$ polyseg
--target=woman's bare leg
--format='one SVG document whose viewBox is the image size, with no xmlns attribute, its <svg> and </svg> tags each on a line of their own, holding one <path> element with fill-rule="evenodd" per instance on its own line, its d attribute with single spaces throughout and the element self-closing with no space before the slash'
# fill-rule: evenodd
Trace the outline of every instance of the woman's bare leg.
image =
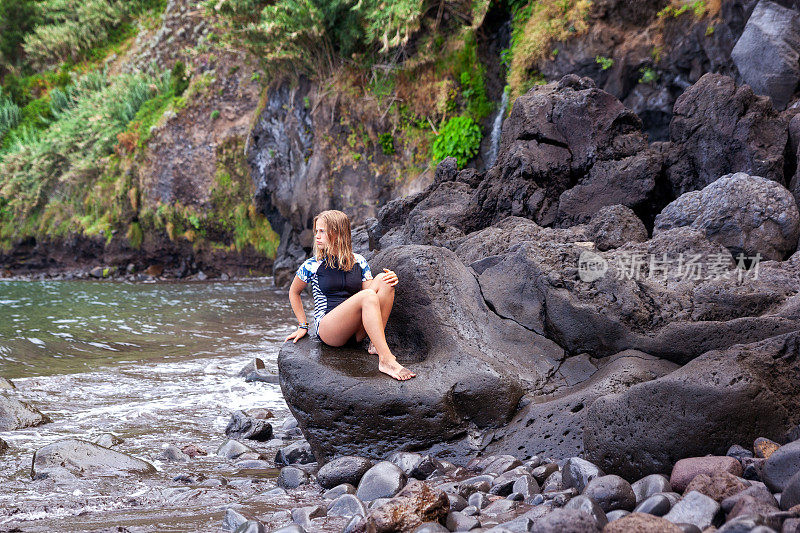
<svg viewBox="0 0 800 533">
<path fill-rule="evenodd" d="M 379 357 L 379 370 L 401 381 L 412 378 L 416 375 L 399 364 L 386 343 L 384 331 L 385 323 L 381 314 L 381 303 L 377 293 L 371 289 L 365 289 L 351 297 L 324 316 L 319 325 L 318 334 L 325 343 L 334 346 L 344 345 L 351 337 L 363 328 L 370 337 Z"/>
<path fill-rule="evenodd" d="M 375 290 L 380 300 L 381 316 L 383 320 L 384 332 L 393 306 L 395 292 L 394 287 L 384 282 L 385 274 L 382 273 L 375 277 L 375 283 L 369 290 Z M 362 328 L 356 334 L 356 340 L 359 342 L 368 336 L 362 324 Z M 371 341 L 368 352 L 372 354 L 378 354 Z"/>
</svg>

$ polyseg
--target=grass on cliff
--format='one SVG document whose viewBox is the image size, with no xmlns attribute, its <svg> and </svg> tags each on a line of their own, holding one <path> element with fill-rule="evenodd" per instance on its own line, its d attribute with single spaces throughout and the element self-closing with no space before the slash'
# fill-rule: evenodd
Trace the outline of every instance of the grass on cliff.
<svg viewBox="0 0 800 533">
<path fill-rule="evenodd" d="M 588 29 L 588 17 L 592 4 L 590 0 L 535 0 L 523 5 L 518 4 L 514 11 L 511 40 L 509 48 L 503 55 L 509 69 L 507 82 L 510 87 L 510 102 L 526 92 L 534 85 L 542 81 L 535 71 L 535 66 L 537 62 L 553 54 L 552 43 L 565 40 L 583 33 Z"/>
<path fill-rule="evenodd" d="M 44 130 L 25 136 L 16 136 L 0 157 L 0 197 L 2 201 L 0 212 L 0 240 L 6 241 L 27 235 L 64 231 L 70 227 L 79 227 L 92 233 L 98 229 L 98 220 L 106 219 L 110 225 L 113 221 L 108 213 L 95 213 L 84 202 L 105 174 L 109 157 L 118 141 L 117 135 L 123 131 L 147 100 L 169 90 L 169 74 L 154 77 L 141 74 L 120 75 L 111 80 L 101 73 L 94 73 L 86 76 L 67 90 L 54 89 L 49 96 L 49 109 L 52 119 Z"/>
</svg>

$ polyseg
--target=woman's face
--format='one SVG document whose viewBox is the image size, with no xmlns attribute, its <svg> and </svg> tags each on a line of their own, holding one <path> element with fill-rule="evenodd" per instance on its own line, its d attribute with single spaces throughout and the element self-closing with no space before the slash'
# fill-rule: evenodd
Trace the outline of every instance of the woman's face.
<svg viewBox="0 0 800 533">
<path fill-rule="evenodd" d="M 315 241 L 318 248 L 322 250 L 326 249 L 330 243 L 326 225 L 324 221 L 318 220 L 316 224 L 315 233 Z"/>
</svg>

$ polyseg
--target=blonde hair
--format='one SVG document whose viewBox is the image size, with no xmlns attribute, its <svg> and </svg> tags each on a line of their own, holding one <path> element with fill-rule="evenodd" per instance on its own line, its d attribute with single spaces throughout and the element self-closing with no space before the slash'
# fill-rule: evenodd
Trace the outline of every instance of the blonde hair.
<svg viewBox="0 0 800 533">
<path fill-rule="evenodd" d="M 314 256 L 319 260 L 325 260 L 331 266 L 348 272 L 354 267 L 355 259 L 352 248 L 351 228 L 349 219 L 344 212 L 336 210 L 327 210 L 318 214 L 314 219 L 313 229 L 316 233 L 318 220 L 324 222 L 326 226 L 326 231 L 329 244 L 325 249 L 319 249 L 315 238 L 313 249 Z"/>
</svg>

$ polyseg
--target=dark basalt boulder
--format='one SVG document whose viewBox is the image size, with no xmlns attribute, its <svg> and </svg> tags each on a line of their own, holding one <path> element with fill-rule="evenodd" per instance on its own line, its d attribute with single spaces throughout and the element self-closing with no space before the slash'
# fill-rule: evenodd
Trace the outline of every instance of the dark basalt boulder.
<svg viewBox="0 0 800 533">
<path fill-rule="evenodd" d="M 532 402 L 520 410 L 508 424 L 495 432 L 492 442 L 486 447 L 485 452 L 493 454 L 510 453 L 521 456 L 538 454 L 551 457 L 581 455 L 583 451 L 583 426 L 588 407 L 601 396 L 627 390 L 631 385 L 660 377 L 678 368 L 676 364 L 634 350 L 630 350 L 611 357 L 589 379 L 557 393 L 554 398 Z"/>
<path fill-rule="evenodd" d="M 596 88 L 590 79 L 570 75 L 560 81 L 537 87 L 517 99 L 509 116 L 504 122 L 497 162 L 488 172 L 480 173 L 473 169 L 458 171 L 454 160 L 446 159 L 437 167 L 433 183 L 424 192 L 388 202 L 368 224 L 371 247 L 381 249 L 401 244 L 426 244 L 455 248 L 464 236 L 512 216 L 528 218 L 541 225 L 567 226 L 586 222 L 604 206 L 624 205 L 639 213 L 649 213 L 667 203 L 662 191 L 670 189 L 663 174 L 663 151 L 649 147 L 639 118 L 608 93 Z"/>
<path fill-rule="evenodd" d="M 695 359 L 683 367 L 663 377 L 633 386 L 628 391 L 599 398 L 588 408 L 584 429 L 584 444 L 586 457 L 606 471 L 616 473 L 628 479 L 637 479 L 650 473 L 668 473 L 677 459 L 710 454 L 723 455 L 731 442 L 751 442 L 758 436 L 778 438 L 790 425 L 798 422 L 800 386 L 796 378 L 800 369 L 800 332 L 795 331 L 758 342 L 711 351 Z"/>
<path fill-rule="evenodd" d="M 512 321 L 500 318 L 486 306 L 475 277 L 454 253 L 442 248 L 419 246 L 401 246 L 379 254 L 373 261 L 374 268 L 386 266 L 397 272 L 399 279 L 394 308 L 387 332 L 388 341 L 398 359 L 417 373 L 417 378 L 400 383 L 378 371 L 376 357 L 361 349 L 327 347 L 315 340 L 304 339 L 296 344 L 288 343 L 281 350 L 278 362 L 283 394 L 318 460 L 322 462 L 336 455 L 356 455 L 379 458 L 396 449 L 424 449 L 444 441 L 463 438 L 471 427 L 485 428 L 502 424 L 510 418 L 524 392 L 540 386 L 563 357 L 563 351 L 554 343 Z"/>
<path fill-rule="evenodd" d="M 791 193 L 779 183 L 757 176 L 751 176 L 741 172 L 723 176 L 701 190 L 687 192 L 665 207 L 655 220 L 654 235 L 672 228 L 687 226 L 704 231 L 708 238 L 723 245 L 737 258 L 740 254 L 754 258 L 758 253 L 763 259 L 781 260 L 796 249 L 800 232 L 800 214 L 795 200 Z"/>
<path fill-rule="evenodd" d="M 671 146 L 668 151 L 667 172 L 675 197 L 688 191 L 701 189 L 721 176 L 732 173 L 743 172 L 783 183 L 784 150 L 787 143 L 787 120 L 775 111 L 769 97 L 757 96 L 748 85 L 736 86 L 733 79 L 719 74 L 706 74 L 682 94 L 676 102 L 670 128 Z"/>
<path fill-rule="evenodd" d="M 523 240 L 503 251 L 504 232 L 520 233 L 519 229 L 502 229 L 499 225 L 470 235 L 457 250 L 477 273 L 483 296 L 497 313 L 555 341 L 570 354 L 587 353 L 594 357 L 605 357 L 631 348 L 682 364 L 708 350 L 754 341 L 800 328 L 796 310 L 800 302 L 795 291 L 800 278 L 800 256 L 781 262 L 761 262 L 756 273 L 737 270 L 729 252 L 719 244 L 709 241 L 702 232 L 685 227 L 665 231 L 642 243 L 633 243 L 604 252 L 594 249 L 592 242 L 580 242 L 568 231 L 581 229 L 557 230 L 543 228 L 530 240 Z M 580 265 L 588 258 L 608 268 L 595 279 Z M 480 260 L 469 250 L 487 250 L 498 254 Z M 687 273 L 687 265 L 692 257 L 699 270 Z"/>
<path fill-rule="evenodd" d="M 800 81 L 800 12 L 767 0 L 761 0 L 757 5 L 747 22 L 744 31 L 731 52 L 731 56 L 744 82 L 751 86 L 756 93 L 769 96 L 777 109 L 785 109 L 792 99 Z"/>
</svg>

